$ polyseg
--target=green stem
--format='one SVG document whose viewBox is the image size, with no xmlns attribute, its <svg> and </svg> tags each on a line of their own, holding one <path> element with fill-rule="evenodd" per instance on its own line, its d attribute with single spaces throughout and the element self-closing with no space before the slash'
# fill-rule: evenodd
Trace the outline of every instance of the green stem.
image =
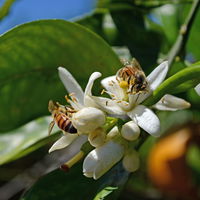
<svg viewBox="0 0 200 200">
<path fill-rule="evenodd" d="M 144 103 L 144 105 L 149 106 L 153 105 L 154 104 L 160 100 L 163 96 L 171 91 L 175 90 L 176 86 L 178 87 L 180 84 L 184 83 L 189 80 L 196 79 L 198 79 L 200 83 L 200 63 L 196 64 L 194 66 L 186 68 L 172 76 L 163 82 L 153 93 Z"/>
<path fill-rule="evenodd" d="M 168 55 L 168 59 L 169 65 L 170 67 L 176 57 L 177 56 L 181 56 L 185 50 L 185 47 L 188 40 L 190 31 L 196 15 L 200 6 L 200 0 L 194 0 L 189 13 L 185 21 L 181 27 L 179 36 L 178 37 L 175 43 L 171 49 Z"/>
<path fill-rule="evenodd" d="M 7 15 L 9 12 L 12 5 L 15 1 L 16 0 L 6 0 L 3 5 L 0 9 L 0 20 L 2 20 L 6 15 L 7 17 Z"/>
</svg>

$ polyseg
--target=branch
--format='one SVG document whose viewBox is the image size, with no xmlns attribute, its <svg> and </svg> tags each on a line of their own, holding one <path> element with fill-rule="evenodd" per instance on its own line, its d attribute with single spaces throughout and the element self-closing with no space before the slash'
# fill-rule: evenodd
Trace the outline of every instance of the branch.
<svg viewBox="0 0 200 200">
<path fill-rule="evenodd" d="M 175 43 L 171 49 L 168 55 L 168 59 L 169 65 L 170 67 L 176 57 L 177 56 L 181 56 L 185 49 L 186 44 L 188 40 L 190 31 L 196 15 L 198 11 L 200 4 L 200 0 L 194 0 L 189 13 L 185 21 L 182 26 L 181 26 L 179 35 Z"/>
<path fill-rule="evenodd" d="M 2 7 L 0 9 L 0 20 L 1 20 L 6 16 L 7 16 L 13 3 L 16 1 L 14 0 L 6 0 Z"/>
</svg>

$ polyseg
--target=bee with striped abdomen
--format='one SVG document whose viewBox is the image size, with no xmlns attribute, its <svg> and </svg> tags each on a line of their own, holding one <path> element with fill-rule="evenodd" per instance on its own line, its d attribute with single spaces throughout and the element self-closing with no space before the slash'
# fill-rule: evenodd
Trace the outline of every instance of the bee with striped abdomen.
<svg viewBox="0 0 200 200">
<path fill-rule="evenodd" d="M 147 90 L 148 83 L 146 79 L 146 77 L 140 65 L 136 59 L 134 59 L 130 62 L 127 62 L 127 61 L 123 63 L 124 67 L 118 70 L 117 75 L 116 73 L 116 78 L 119 83 L 120 87 L 125 88 L 127 88 L 127 93 L 134 94 L 136 94 L 144 92 Z"/>
<path fill-rule="evenodd" d="M 57 102 L 50 100 L 49 103 L 48 108 L 51 113 L 52 113 L 53 121 L 50 123 L 49 128 L 48 134 L 50 135 L 51 132 L 55 124 L 56 123 L 59 128 L 64 131 L 72 134 L 75 133 L 77 133 L 77 129 L 74 127 L 70 119 L 72 114 L 72 113 L 76 112 L 74 110 L 68 107 L 61 105 Z"/>
</svg>

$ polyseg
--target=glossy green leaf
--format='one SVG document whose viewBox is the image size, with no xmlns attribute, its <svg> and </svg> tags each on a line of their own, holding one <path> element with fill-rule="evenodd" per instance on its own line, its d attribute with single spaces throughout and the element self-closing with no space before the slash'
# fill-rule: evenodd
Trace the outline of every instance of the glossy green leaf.
<svg viewBox="0 0 200 200">
<path fill-rule="evenodd" d="M 171 94 L 176 93 L 176 87 L 180 87 L 183 84 L 184 87 L 184 84 L 191 80 L 195 80 L 194 85 L 192 84 L 189 85 L 193 87 L 196 85 L 195 81 L 200 82 L 200 64 L 199 62 L 189 67 L 188 67 L 182 70 L 165 80 L 153 93 L 144 103 L 146 105 L 152 105 L 159 101 L 165 94 Z M 186 86 L 185 91 L 189 89 Z M 182 90 L 183 92 L 183 87 Z"/>
<path fill-rule="evenodd" d="M 5 133 L 0 135 L 0 165 L 17 159 L 35 150 L 48 143 L 57 139 L 58 138 L 58 134 L 53 134 L 49 137 L 47 137 L 48 135 L 48 127 L 50 120 L 49 118 L 40 118 L 36 120 L 29 123 L 24 126 L 17 129 L 13 131 Z"/>
<path fill-rule="evenodd" d="M 131 10 L 123 10 L 111 11 L 112 18 L 116 25 L 122 41 L 123 41 L 124 45 L 128 47 L 130 51 L 132 56 L 138 59 L 143 69 L 150 67 L 155 64 L 158 57 L 158 54 L 161 48 L 162 42 L 162 36 L 158 31 L 152 30 L 147 27 L 145 23 L 145 13 L 141 10 L 137 9 L 133 9 Z"/>
<path fill-rule="evenodd" d="M 118 188 L 116 187 L 107 187 L 105 188 L 97 194 L 95 198 L 93 199 L 96 200 L 100 200 L 107 199 L 105 198 L 115 190 Z"/>
<path fill-rule="evenodd" d="M 200 149 L 198 145 L 191 145 L 189 148 L 189 149 L 186 155 L 186 159 L 187 163 L 192 170 L 194 176 L 193 178 L 195 179 L 199 186 L 200 184 Z"/>
<path fill-rule="evenodd" d="M 82 165 L 80 164 L 75 166 L 68 172 L 64 172 L 60 170 L 58 170 L 54 171 L 47 175 L 42 178 L 37 182 L 33 186 L 25 195 L 21 200 L 53 200 L 57 199 L 78 200 L 84 200 L 82 199 L 92 200 L 95 195 L 95 193 L 98 189 L 99 181 L 95 181 L 92 179 L 84 177 L 82 173 Z"/>
<path fill-rule="evenodd" d="M 48 174 L 35 183 L 30 189 L 30 190 L 25 193 L 24 197 L 21 198 L 21 200 L 51 200 L 58 199 L 77 200 L 83 200 L 81 199 L 93 200 L 96 196 L 96 194 L 100 192 L 102 196 L 108 195 L 109 191 L 101 192 L 103 188 L 112 188 L 114 194 L 114 188 L 118 188 L 126 182 L 127 178 L 127 172 L 123 171 L 119 165 L 114 167 L 107 173 L 101 178 L 97 180 L 91 178 L 87 178 L 83 175 L 82 170 L 82 162 L 69 169 L 71 171 L 65 172 L 58 170 L 54 171 Z"/>
<path fill-rule="evenodd" d="M 85 86 L 90 74 L 95 71 L 100 71 L 105 76 L 114 73 L 114 69 L 119 67 L 120 63 L 117 57 L 109 46 L 98 36 L 87 29 L 77 24 L 68 22 L 63 20 L 42 20 L 25 24 L 17 27 L 6 33 L 0 37 L 0 64 L 0 109 L 2 114 L 0 116 L 0 132 L 4 132 L 10 130 L 38 117 L 49 113 L 47 107 L 49 99 L 58 100 L 63 104 L 66 92 L 58 77 L 57 70 L 57 66 L 64 66 L 75 76 L 80 84 Z"/>
</svg>

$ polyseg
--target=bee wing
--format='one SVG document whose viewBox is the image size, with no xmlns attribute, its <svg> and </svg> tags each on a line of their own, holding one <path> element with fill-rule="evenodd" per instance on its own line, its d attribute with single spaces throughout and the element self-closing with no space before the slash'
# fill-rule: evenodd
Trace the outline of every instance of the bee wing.
<svg viewBox="0 0 200 200">
<path fill-rule="evenodd" d="M 134 58 L 131 60 L 131 64 L 132 66 L 137 68 L 138 70 L 143 71 L 138 61 Z"/>
<path fill-rule="evenodd" d="M 54 120 L 53 122 L 52 120 L 49 125 L 48 131 L 48 135 L 50 135 L 55 124 Z"/>
</svg>

